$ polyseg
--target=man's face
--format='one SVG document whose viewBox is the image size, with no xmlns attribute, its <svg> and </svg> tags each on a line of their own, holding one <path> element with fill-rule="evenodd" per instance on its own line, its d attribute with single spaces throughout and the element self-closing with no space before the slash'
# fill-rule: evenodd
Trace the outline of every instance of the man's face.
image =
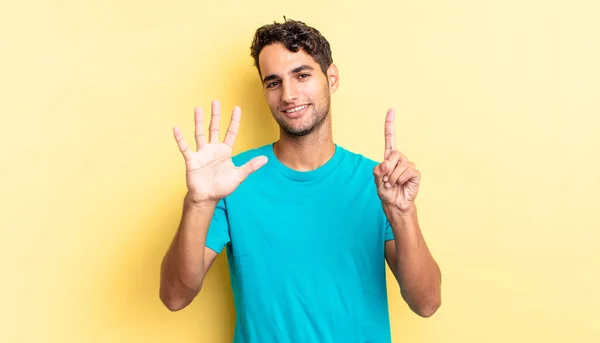
<svg viewBox="0 0 600 343">
<path fill-rule="evenodd" d="M 308 54 L 301 49 L 295 53 L 287 50 L 283 44 L 275 43 L 263 48 L 259 56 L 259 65 L 262 76 L 263 89 L 269 107 L 273 116 L 283 131 L 292 136 L 304 136 L 319 128 L 323 123 L 329 114 L 330 106 L 330 95 L 337 86 L 337 75 L 335 66 L 331 66 L 328 72 L 329 78 L 323 74 L 318 63 Z M 332 82 L 331 88 L 328 79 Z"/>
</svg>

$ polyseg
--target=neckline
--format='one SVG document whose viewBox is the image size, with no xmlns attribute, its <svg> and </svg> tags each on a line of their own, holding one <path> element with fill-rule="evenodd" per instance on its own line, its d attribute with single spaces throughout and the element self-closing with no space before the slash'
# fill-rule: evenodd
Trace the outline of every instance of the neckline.
<svg viewBox="0 0 600 343">
<path fill-rule="evenodd" d="M 299 171 L 291 168 L 282 163 L 277 157 L 274 152 L 274 142 L 266 146 L 268 161 L 278 172 L 291 179 L 299 181 L 309 181 L 318 179 L 327 175 L 337 166 L 342 157 L 343 152 L 341 147 L 334 143 L 335 149 L 333 156 L 322 165 L 315 169 L 308 171 Z"/>
</svg>

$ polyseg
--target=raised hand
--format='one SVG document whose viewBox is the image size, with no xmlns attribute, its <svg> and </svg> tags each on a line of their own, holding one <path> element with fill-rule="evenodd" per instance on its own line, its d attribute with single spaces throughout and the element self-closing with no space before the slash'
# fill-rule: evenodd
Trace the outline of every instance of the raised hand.
<svg viewBox="0 0 600 343">
<path fill-rule="evenodd" d="M 385 134 L 385 146 L 384 161 L 374 168 L 374 176 L 378 194 L 383 204 L 393 206 L 398 210 L 406 214 L 414 208 L 414 201 L 418 192 L 421 174 L 416 168 L 414 163 L 409 161 L 407 157 L 395 148 L 394 131 L 395 109 L 389 109 L 387 113 L 384 132 Z"/>
<path fill-rule="evenodd" d="M 234 109 L 224 142 L 219 144 L 220 104 L 215 99 L 212 103 L 212 112 L 209 129 L 209 143 L 205 141 L 204 129 L 203 112 L 200 107 L 195 109 L 195 129 L 196 151 L 191 150 L 185 141 L 179 127 L 174 127 L 173 132 L 180 151 L 185 159 L 186 169 L 186 182 L 190 199 L 193 202 L 211 201 L 216 202 L 229 195 L 253 172 L 257 170 L 267 162 L 266 156 L 258 156 L 239 167 L 234 166 L 231 158 L 234 144 L 239 128 L 241 116 L 241 110 L 237 105 Z"/>
</svg>

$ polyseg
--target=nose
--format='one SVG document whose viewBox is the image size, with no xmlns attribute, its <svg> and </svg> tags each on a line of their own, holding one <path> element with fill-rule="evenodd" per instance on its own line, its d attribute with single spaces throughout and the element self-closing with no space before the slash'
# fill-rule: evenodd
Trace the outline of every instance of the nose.
<svg viewBox="0 0 600 343">
<path fill-rule="evenodd" d="M 287 83 L 282 83 L 282 89 L 281 100 L 282 102 L 290 104 L 295 102 L 298 98 L 297 91 L 292 82 L 285 82 Z"/>
</svg>

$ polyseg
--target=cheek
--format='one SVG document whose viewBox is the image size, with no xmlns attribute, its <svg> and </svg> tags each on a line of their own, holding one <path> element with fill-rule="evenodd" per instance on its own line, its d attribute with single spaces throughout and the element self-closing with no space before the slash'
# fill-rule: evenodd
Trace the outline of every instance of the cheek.
<svg viewBox="0 0 600 343">
<path fill-rule="evenodd" d="M 319 82 L 314 82 L 316 83 L 311 84 L 310 89 L 311 96 L 316 99 L 321 99 L 327 97 L 329 94 L 329 87 L 326 79 L 320 79 Z"/>
<path fill-rule="evenodd" d="M 304 94 L 310 98 L 312 100 L 316 100 L 322 98 L 322 85 L 319 83 L 315 82 L 309 84 L 304 87 Z"/>
<path fill-rule="evenodd" d="M 275 91 L 271 91 L 269 92 L 265 92 L 265 97 L 268 104 L 271 108 L 275 108 L 278 106 L 279 102 L 279 97 Z"/>
</svg>

